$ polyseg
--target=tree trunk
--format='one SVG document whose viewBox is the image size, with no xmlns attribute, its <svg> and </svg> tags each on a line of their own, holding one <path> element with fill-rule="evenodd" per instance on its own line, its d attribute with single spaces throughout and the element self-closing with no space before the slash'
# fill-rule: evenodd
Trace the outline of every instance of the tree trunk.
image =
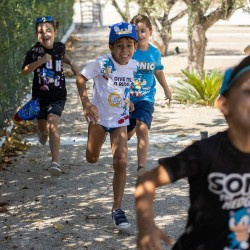
<svg viewBox="0 0 250 250">
<path fill-rule="evenodd" d="M 188 39 L 188 69 L 192 71 L 195 69 L 199 73 L 202 78 L 203 74 L 203 70 L 205 57 L 205 53 L 207 44 L 206 31 L 210 27 L 220 19 L 227 20 L 237 8 L 237 1 L 233 0 L 223 0 L 220 5 L 217 5 L 217 8 L 208 14 L 205 13 L 209 8 L 207 7 L 212 6 L 212 1 L 207 3 L 206 9 L 204 9 L 204 3 L 198 0 L 182 0 L 187 4 L 188 8 L 188 35 L 187 33 Z"/>
<path fill-rule="evenodd" d="M 157 24 L 157 20 L 156 22 L 154 18 L 151 18 L 152 22 L 153 30 L 152 37 L 152 41 L 154 45 L 158 48 L 162 56 L 167 56 L 167 55 L 169 44 L 172 38 L 172 34 L 171 25 L 166 25 L 160 29 L 158 25 Z"/>
<path fill-rule="evenodd" d="M 167 56 L 168 52 L 168 50 L 169 44 L 172 38 L 172 33 L 171 26 L 167 26 L 169 27 L 164 27 L 164 29 L 161 33 L 161 36 L 163 40 L 163 42 L 165 45 L 165 51 L 163 51 L 162 55 L 165 56 Z"/>
<path fill-rule="evenodd" d="M 207 44 L 206 31 L 201 24 L 195 23 L 194 25 L 189 23 L 188 28 L 188 70 L 192 70 L 196 69 L 199 73 L 201 76 L 203 71 L 205 54 Z"/>
</svg>

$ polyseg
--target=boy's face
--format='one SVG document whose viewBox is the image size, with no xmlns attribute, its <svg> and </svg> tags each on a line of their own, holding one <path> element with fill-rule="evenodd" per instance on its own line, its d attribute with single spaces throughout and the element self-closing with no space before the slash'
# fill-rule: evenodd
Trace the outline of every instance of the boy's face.
<svg viewBox="0 0 250 250">
<path fill-rule="evenodd" d="M 52 49 L 54 44 L 55 37 L 57 36 L 57 32 L 55 30 L 53 26 L 53 24 L 46 22 L 45 23 L 41 23 L 37 25 L 37 29 L 36 33 L 38 41 L 43 46 L 48 49 Z"/>
<path fill-rule="evenodd" d="M 149 41 L 150 36 L 152 35 L 152 31 L 146 26 L 147 25 L 141 22 L 140 22 L 136 25 L 136 29 L 138 38 L 138 44 L 141 45 L 147 45 Z"/>
<path fill-rule="evenodd" d="M 136 49 L 136 45 L 135 40 L 129 37 L 124 37 L 115 41 L 114 44 L 110 45 L 109 46 L 111 53 L 114 59 L 118 64 L 122 65 L 126 65 L 132 57 Z"/>
<path fill-rule="evenodd" d="M 230 127 L 230 125 L 237 129 L 244 129 L 248 131 L 250 131 L 250 72 L 246 72 L 248 73 L 243 74 L 231 88 L 228 93 L 226 97 L 222 96 L 220 97 L 218 101 L 218 105 L 222 113 L 223 113 L 229 124 Z"/>
</svg>

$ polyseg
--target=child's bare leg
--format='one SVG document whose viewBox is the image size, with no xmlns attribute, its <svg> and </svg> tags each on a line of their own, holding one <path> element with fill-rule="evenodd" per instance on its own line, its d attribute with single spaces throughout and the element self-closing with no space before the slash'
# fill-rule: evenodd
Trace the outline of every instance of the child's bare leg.
<svg viewBox="0 0 250 250">
<path fill-rule="evenodd" d="M 49 114 L 47 119 L 48 123 L 49 141 L 50 148 L 52 157 L 52 162 L 54 162 L 59 163 L 60 161 L 60 152 L 59 154 L 60 148 L 60 136 L 58 128 L 58 125 L 60 120 L 59 116 L 58 116 L 54 114 Z"/>
<path fill-rule="evenodd" d="M 137 151 L 138 163 L 138 167 L 142 167 L 144 168 L 146 167 L 147 159 L 149 144 L 148 128 L 146 124 L 142 122 L 137 120 L 136 126 L 137 142 Z"/>
<path fill-rule="evenodd" d="M 117 209 L 121 208 L 122 201 L 124 193 L 124 191 L 126 183 L 126 178 L 127 156 L 127 132 L 126 127 L 120 127 L 122 128 L 117 128 L 113 131 L 111 133 L 111 144 L 113 156 L 113 166 L 114 170 L 113 185 L 114 201 L 113 208 L 113 212 Z"/>
<path fill-rule="evenodd" d="M 106 137 L 106 132 L 102 126 L 98 124 L 96 124 L 90 123 L 88 129 L 88 139 L 86 151 L 86 158 L 87 162 L 92 163 L 94 163 L 98 161 L 101 149 Z"/>
<path fill-rule="evenodd" d="M 43 119 L 38 119 L 37 122 L 38 135 L 40 143 L 44 145 L 45 145 L 48 139 L 48 125 L 47 120 Z"/>
<path fill-rule="evenodd" d="M 127 133 L 127 137 L 129 141 L 131 138 L 132 138 L 136 131 L 135 129 L 132 130 Z"/>
</svg>

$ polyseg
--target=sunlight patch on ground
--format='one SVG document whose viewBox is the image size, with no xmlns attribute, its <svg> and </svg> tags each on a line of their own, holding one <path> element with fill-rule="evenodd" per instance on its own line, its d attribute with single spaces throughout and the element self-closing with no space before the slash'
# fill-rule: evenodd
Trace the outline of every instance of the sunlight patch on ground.
<svg viewBox="0 0 250 250">
<path fill-rule="evenodd" d="M 165 147 L 164 143 L 176 143 L 182 145 L 190 144 L 193 140 L 197 140 L 201 139 L 199 134 L 189 134 L 180 136 L 175 134 L 176 135 L 156 134 L 151 134 L 149 139 L 149 143 L 151 144 L 155 144 L 160 148 L 161 148 Z M 82 136 L 62 136 L 61 139 L 61 146 L 66 145 L 64 146 L 73 145 L 86 145 L 87 141 L 87 138 Z M 25 140 L 33 145 L 39 145 L 38 140 L 37 142 L 37 137 L 33 136 L 31 137 L 27 137 Z M 132 137 L 128 143 L 131 145 L 131 144 L 135 144 L 138 142 L 137 141 L 136 137 Z M 110 144 L 110 141 L 108 135 L 105 142 L 106 143 Z"/>
</svg>

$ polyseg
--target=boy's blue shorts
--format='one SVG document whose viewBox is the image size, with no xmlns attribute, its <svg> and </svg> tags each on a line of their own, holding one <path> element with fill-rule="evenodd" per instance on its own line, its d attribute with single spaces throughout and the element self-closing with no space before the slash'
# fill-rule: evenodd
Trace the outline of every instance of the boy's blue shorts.
<svg viewBox="0 0 250 250">
<path fill-rule="evenodd" d="M 127 130 L 127 132 L 129 132 L 135 128 L 136 124 L 136 120 L 138 120 L 145 123 L 148 127 L 148 129 L 150 129 L 153 117 L 154 109 L 154 103 L 146 101 L 139 101 L 138 103 L 134 104 L 134 111 L 130 113 L 130 125 L 128 125 Z"/>
</svg>

